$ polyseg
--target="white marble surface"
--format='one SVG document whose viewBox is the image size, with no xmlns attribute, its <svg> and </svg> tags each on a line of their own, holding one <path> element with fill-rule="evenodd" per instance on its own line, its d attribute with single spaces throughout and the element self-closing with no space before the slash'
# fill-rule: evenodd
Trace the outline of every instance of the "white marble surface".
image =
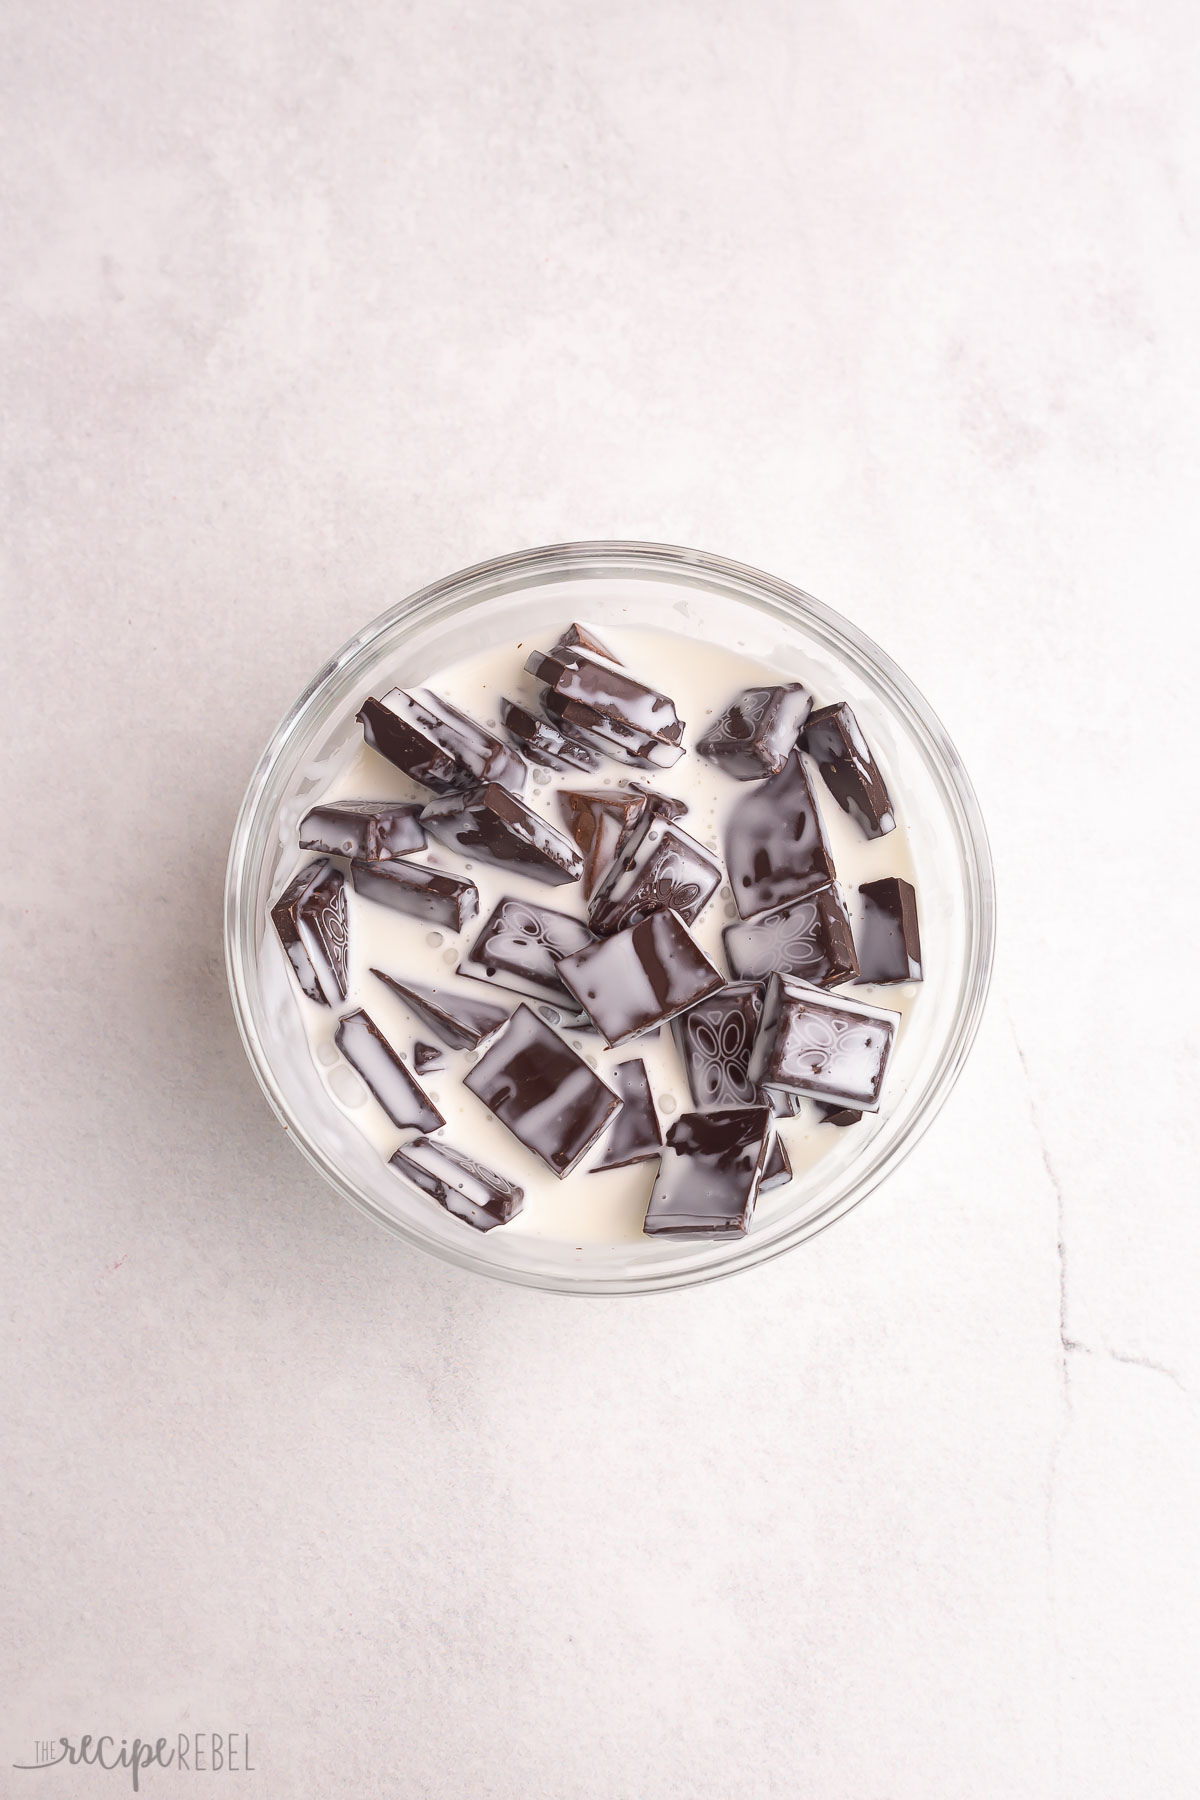
<svg viewBox="0 0 1200 1800">
<path fill-rule="evenodd" d="M 1200 1421 L 1194 946 L 1197 476 L 1200 472 L 1197 33 L 1191 5 L 1061 0 L 595 5 L 186 0 L 177 5 L 13 0 L 3 78 L 3 585 L 12 638 L 6 664 L 4 1404 L 0 1769 L 58 1734 L 249 1730 L 256 1770 L 224 1785 L 270 1798 L 853 1800 L 1183 1800 L 1197 1793 Z M 778 571 L 852 615 L 900 659 L 943 714 L 975 777 L 997 850 L 1003 929 L 994 998 L 972 1064 L 937 1127 L 887 1188 L 810 1246 L 753 1275 L 670 1299 L 582 1303 L 491 1286 L 410 1254 L 336 1202 L 273 1126 L 235 1041 L 219 952 L 222 858 L 242 784 L 276 718 L 328 649 L 395 597 L 455 567 L 517 546 L 596 534 L 695 543 Z M 6 1796 L 121 1793 L 127 1776 L 62 1770 L 0 1775 Z M 206 1778 L 157 1771 L 144 1793 L 204 1792 Z"/>
</svg>

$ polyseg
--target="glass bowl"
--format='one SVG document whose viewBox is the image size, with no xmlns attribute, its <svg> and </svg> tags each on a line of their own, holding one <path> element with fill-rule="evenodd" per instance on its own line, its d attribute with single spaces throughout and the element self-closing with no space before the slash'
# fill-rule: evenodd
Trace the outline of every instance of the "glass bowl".
<svg viewBox="0 0 1200 1800">
<path fill-rule="evenodd" d="M 986 834 L 969 780 L 951 741 L 923 697 L 888 656 L 838 613 L 781 580 L 709 554 L 655 544 L 600 542 L 561 545 L 516 553 L 455 574 L 407 598 L 365 627 L 320 670 L 282 720 L 253 774 L 236 823 L 226 878 L 225 951 L 233 1005 L 247 1054 L 269 1102 L 295 1144 L 341 1195 L 409 1243 L 462 1267 L 521 1284 L 572 1293 L 638 1293 L 683 1286 L 727 1275 L 779 1255 L 847 1213 L 891 1171 L 930 1125 L 964 1064 L 984 1007 L 994 946 L 994 883 Z M 355 715 L 366 694 L 417 683 L 468 652 L 540 638 L 575 616 L 597 626 L 648 625 L 734 648 L 814 687 L 819 701 L 850 700 L 888 780 L 907 831 L 921 910 L 926 983 L 892 1057 L 886 1111 L 838 1135 L 828 1153 L 760 1207 L 745 1236 L 716 1242 L 650 1240 L 580 1246 L 503 1229 L 478 1234 L 398 1179 L 327 1094 L 309 1052 L 284 954 L 269 919 L 270 902 L 296 856 L 296 823 L 358 735 Z M 651 677 L 670 689 L 669 670 Z"/>
</svg>

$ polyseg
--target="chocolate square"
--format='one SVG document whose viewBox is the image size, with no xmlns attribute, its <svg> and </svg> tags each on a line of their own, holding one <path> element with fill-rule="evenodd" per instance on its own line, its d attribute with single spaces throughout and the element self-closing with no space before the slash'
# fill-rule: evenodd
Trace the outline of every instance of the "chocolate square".
<svg viewBox="0 0 1200 1800">
<path fill-rule="evenodd" d="M 400 860 L 371 863 L 354 860 L 351 864 L 351 878 L 356 892 L 406 915 L 429 920 L 457 932 L 475 916 L 478 910 L 478 890 L 468 878 L 454 876 L 426 865 Z"/>
<path fill-rule="evenodd" d="M 662 1134 L 643 1059 L 635 1058 L 619 1064 L 609 1071 L 609 1080 L 622 1102 L 621 1109 L 609 1130 L 599 1158 L 592 1166 L 592 1173 L 630 1165 L 658 1157 L 662 1147 Z"/>
<path fill-rule="evenodd" d="M 771 1142 L 772 1122 L 767 1106 L 747 1106 L 684 1114 L 671 1126 L 643 1227 L 645 1234 L 708 1237 L 744 1234 L 750 1221 Z"/>
<path fill-rule="evenodd" d="M 580 950 L 594 941 L 591 932 L 581 919 L 510 895 L 499 902 L 459 966 L 459 973 L 541 1000 L 575 1013 L 577 1004 L 558 974 L 559 959 Z"/>
<path fill-rule="evenodd" d="M 700 950 L 676 914 L 658 911 L 639 923 L 559 961 L 558 975 L 587 1013 L 610 1047 L 616 1047 L 675 1016 L 723 985 L 721 976 Z"/>
<path fill-rule="evenodd" d="M 578 701 L 567 699 L 552 689 L 542 694 L 541 703 L 546 715 L 565 732 L 583 742 L 600 755 L 646 770 L 672 767 L 684 754 L 683 744 L 672 744 L 638 731 L 620 719 L 612 718 Z"/>
<path fill-rule="evenodd" d="M 849 703 L 842 702 L 813 712 L 804 730 L 801 743 L 818 764 L 823 780 L 844 811 L 854 818 L 868 838 L 883 836 L 895 828 L 894 808 L 886 785 Z"/>
<path fill-rule="evenodd" d="M 698 1109 L 772 1103 L 748 1078 L 748 1066 L 762 1008 L 763 991 L 761 982 L 729 983 L 672 1021 L 672 1032 L 684 1069 L 693 1104 Z"/>
<path fill-rule="evenodd" d="M 344 801 L 315 807 L 308 812 L 299 827 L 300 848 L 369 861 L 381 861 L 404 856 L 425 847 L 426 835 L 419 822 L 422 803 L 397 803 L 381 801 Z"/>
<path fill-rule="evenodd" d="M 329 861 L 310 862 L 289 884 L 271 909 L 271 917 L 303 993 L 318 1003 L 329 1006 L 339 1004 L 347 995 L 348 926 L 344 876 Z"/>
<path fill-rule="evenodd" d="M 607 873 L 626 834 L 647 810 L 647 796 L 621 788 L 595 790 L 559 789 L 557 796 L 559 806 L 571 837 L 584 855 L 583 887 L 585 898 L 589 898 Z"/>
<path fill-rule="evenodd" d="M 693 924 L 721 883 L 722 869 L 715 857 L 671 820 L 655 813 L 648 804 L 644 815 L 625 836 L 595 894 L 589 912 L 589 924 L 596 934 L 607 936 L 640 922 L 655 912 L 673 910 L 687 925 Z"/>
<path fill-rule="evenodd" d="M 812 694 L 800 683 L 746 689 L 735 698 L 696 746 L 698 753 L 717 763 L 725 773 L 738 780 L 759 780 L 778 772 L 793 749 L 812 707 Z"/>
<path fill-rule="evenodd" d="M 464 1083 L 526 1147 L 535 1152 L 560 1179 L 568 1175 L 599 1137 L 622 1103 L 572 1048 L 523 1003 L 517 1008 L 503 1032 L 464 1078 Z"/>
<path fill-rule="evenodd" d="M 500 703 L 501 722 L 517 748 L 529 761 L 557 771 L 594 770 L 598 767 L 599 757 L 582 741 L 573 738 L 549 721 L 532 713 L 518 703 L 504 697 Z"/>
<path fill-rule="evenodd" d="M 922 961 L 916 897 L 913 886 L 901 877 L 887 877 L 859 885 L 863 911 L 857 937 L 859 971 L 858 979 L 867 983 L 885 984 L 923 980 Z"/>
<path fill-rule="evenodd" d="M 828 993 L 776 973 L 768 983 L 760 1023 L 748 1069 L 750 1080 L 841 1106 L 876 1112 L 899 1021 L 899 1014 Z"/>
<path fill-rule="evenodd" d="M 389 1160 L 398 1173 L 473 1228 L 484 1231 L 507 1223 L 522 1210 L 524 1189 L 442 1142 L 423 1135 L 400 1147 Z"/>
<path fill-rule="evenodd" d="M 466 794 L 433 801 L 422 810 L 421 820 L 427 830 L 466 857 L 475 857 L 508 870 L 515 870 L 549 886 L 577 881 L 583 870 L 583 859 L 566 837 L 514 795 L 492 782 Z"/>
<path fill-rule="evenodd" d="M 412 779 L 439 794 L 459 792 L 486 782 L 494 782 L 516 793 L 524 789 L 528 768 L 519 754 L 450 703 L 426 688 L 409 692 L 397 687 L 380 698 L 367 698 L 358 716 L 367 743 Z"/>
<path fill-rule="evenodd" d="M 441 987 L 399 981 L 376 967 L 370 971 L 389 988 L 445 1043 L 456 1049 L 480 1049 L 485 1047 L 509 1019 L 509 1009 Z"/>
<path fill-rule="evenodd" d="M 422 1131 L 431 1131 L 445 1123 L 443 1117 L 366 1012 L 360 1009 L 344 1015 L 335 1030 L 335 1043 L 342 1055 L 357 1071 L 393 1123 L 400 1128 L 415 1127 Z"/>
<path fill-rule="evenodd" d="M 616 756 L 621 760 L 669 768 L 683 753 L 683 724 L 668 697 L 633 679 L 611 661 L 560 643 L 549 655 L 536 652 L 527 659 L 525 669 L 548 687 L 541 704 L 551 717 L 567 723 L 603 753 Z"/>
<path fill-rule="evenodd" d="M 827 988 L 857 977 L 859 967 L 845 904 L 836 885 L 831 884 L 786 907 L 725 928 L 723 935 L 726 955 L 732 972 L 739 979 L 764 980 L 775 972 L 793 975 L 812 984 Z"/>
<path fill-rule="evenodd" d="M 834 881 L 836 872 L 808 778 L 798 753 L 793 751 L 777 775 L 746 789 L 733 812 L 726 833 L 726 861 L 732 892 L 740 915 L 745 918 L 786 905 Z"/>
</svg>

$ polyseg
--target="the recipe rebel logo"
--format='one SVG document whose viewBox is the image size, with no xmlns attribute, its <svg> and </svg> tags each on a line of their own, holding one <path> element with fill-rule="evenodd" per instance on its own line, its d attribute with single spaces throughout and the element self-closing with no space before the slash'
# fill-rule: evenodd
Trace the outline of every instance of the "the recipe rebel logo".
<svg viewBox="0 0 1200 1800">
<path fill-rule="evenodd" d="M 64 1736 L 34 1742 L 34 1761 L 14 1762 L 13 1769 L 32 1772 L 61 1766 L 99 1768 L 109 1772 L 126 1771 L 134 1792 L 141 1792 L 141 1776 L 152 1768 L 187 1773 L 243 1774 L 256 1772 L 248 1731 L 238 1732 L 196 1732 L 147 1740 L 137 1737 L 85 1734 L 75 1738 Z"/>
</svg>

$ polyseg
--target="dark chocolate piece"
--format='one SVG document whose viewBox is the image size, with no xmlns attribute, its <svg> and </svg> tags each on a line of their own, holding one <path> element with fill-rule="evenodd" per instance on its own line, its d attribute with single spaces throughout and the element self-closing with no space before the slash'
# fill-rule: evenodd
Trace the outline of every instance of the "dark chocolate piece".
<svg viewBox="0 0 1200 1800">
<path fill-rule="evenodd" d="M 430 920 L 457 932 L 476 915 L 478 910 L 478 890 L 468 878 L 455 876 L 426 865 L 400 860 L 373 863 L 354 860 L 351 864 L 351 876 L 356 892 L 410 916 Z"/>
<path fill-rule="evenodd" d="M 445 1053 L 440 1047 L 418 1040 L 414 1043 L 413 1054 L 413 1062 L 418 1073 L 440 1072 L 445 1068 Z"/>
<path fill-rule="evenodd" d="M 578 702 L 566 700 L 551 690 L 542 695 L 542 706 L 547 715 L 565 733 L 576 738 L 598 754 L 649 771 L 673 766 L 684 753 L 683 746 L 666 744 L 657 739 L 637 732 Z"/>
<path fill-rule="evenodd" d="M 659 816 L 668 820 L 674 820 L 686 815 L 689 809 L 687 803 L 679 798 L 662 794 L 642 783 L 628 779 L 621 784 L 629 793 L 642 796 L 648 801 L 650 810 Z"/>
<path fill-rule="evenodd" d="M 647 799 L 644 794 L 621 789 L 559 790 L 557 797 L 561 811 L 571 836 L 584 855 L 583 889 L 585 897 L 590 898 L 610 868 L 625 835 L 646 811 Z"/>
<path fill-rule="evenodd" d="M 482 1049 L 508 1021 L 508 1009 L 448 989 L 398 980 L 377 968 L 372 968 L 372 973 L 389 987 L 443 1042 L 456 1049 Z"/>
<path fill-rule="evenodd" d="M 312 808 L 301 823 L 299 835 L 300 848 L 370 861 L 380 861 L 407 855 L 424 847 L 427 837 L 418 820 L 422 803 L 397 803 L 382 801 L 344 801 Z"/>
<path fill-rule="evenodd" d="M 793 751 L 777 774 L 745 791 L 732 813 L 726 836 L 726 860 L 731 888 L 739 912 L 744 919 L 777 908 L 830 883 L 835 877 L 834 865 L 806 772 L 798 753 Z"/>
<path fill-rule="evenodd" d="M 558 965 L 559 976 L 592 1020 L 609 1046 L 613 1048 L 674 1017 L 723 985 L 721 977 L 691 937 L 684 923 L 672 912 L 656 912 L 638 924 L 563 958 Z"/>
<path fill-rule="evenodd" d="M 673 1021 L 672 1031 L 684 1068 L 693 1104 L 697 1109 L 763 1104 L 782 1111 L 782 1103 L 750 1082 L 747 1071 L 762 1008 L 763 988 L 760 982 L 731 982 Z"/>
<path fill-rule="evenodd" d="M 857 978 L 863 982 L 883 984 L 922 980 L 922 962 L 916 896 L 913 886 L 901 877 L 887 877 L 859 885 L 863 907 L 857 940 L 859 972 Z"/>
<path fill-rule="evenodd" d="M 830 987 L 858 976 L 858 964 L 848 916 L 840 891 L 833 883 L 786 907 L 725 928 L 723 935 L 726 954 L 731 970 L 736 978 L 762 980 L 774 972 L 793 975 L 817 986 Z"/>
<path fill-rule="evenodd" d="M 397 687 L 380 698 L 368 698 L 358 715 L 367 743 L 412 779 L 440 794 L 460 792 L 484 782 L 494 782 L 517 793 L 524 788 L 528 770 L 522 758 L 512 749 L 445 700 L 424 688 L 410 692 Z"/>
<path fill-rule="evenodd" d="M 506 869 L 514 869 L 544 884 L 559 885 L 577 880 L 583 871 L 583 859 L 566 837 L 514 795 L 491 782 L 465 795 L 436 800 L 424 808 L 421 817 L 426 829 L 467 857 L 476 857 Z"/>
<path fill-rule="evenodd" d="M 608 1072 L 609 1080 L 622 1102 L 621 1109 L 609 1131 L 599 1159 L 592 1166 L 592 1173 L 630 1165 L 658 1157 L 662 1147 L 662 1133 L 642 1058 L 634 1058 L 617 1065 Z"/>
<path fill-rule="evenodd" d="M 671 1126 L 644 1223 L 645 1234 L 712 1237 L 745 1233 L 751 1218 L 771 1140 L 771 1118 L 767 1106 L 744 1106 L 684 1114 Z"/>
<path fill-rule="evenodd" d="M 612 935 L 659 911 L 672 910 L 689 925 L 695 921 L 721 883 L 722 869 L 715 857 L 670 819 L 655 814 L 648 802 L 644 815 L 623 838 L 614 860 L 598 887 L 589 910 L 589 925 L 599 935 Z"/>
<path fill-rule="evenodd" d="M 443 1117 L 366 1012 L 360 1009 L 345 1015 L 337 1025 L 335 1042 L 342 1055 L 357 1071 L 396 1127 L 415 1127 L 422 1131 L 431 1131 L 445 1123 Z"/>
<path fill-rule="evenodd" d="M 582 626 L 577 622 L 572 622 L 561 635 L 552 649 L 552 655 L 561 650 L 581 649 L 604 658 L 618 667 L 622 666 L 622 660 L 595 636 L 588 627 Z"/>
<path fill-rule="evenodd" d="M 547 655 L 536 652 L 527 659 L 525 669 L 548 687 L 542 703 L 552 717 L 563 719 L 606 753 L 624 760 L 669 768 L 683 753 L 683 724 L 669 698 L 626 675 L 618 667 L 583 650 L 561 647 Z"/>
<path fill-rule="evenodd" d="M 532 713 L 518 703 L 503 697 L 499 705 L 502 724 L 519 751 L 530 761 L 558 771 L 596 770 L 599 760 L 595 752 L 580 740 L 574 739 L 551 722 Z"/>
<path fill-rule="evenodd" d="M 768 983 L 760 1023 L 748 1069 L 750 1080 L 862 1111 L 876 1111 L 899 1020 L 899 1014 L 830 994 L 776 973 Z"/>
<path fill-rule="evenodd" d="M 816 1105 L 820 1122 L 843 1128 L 859 1122 L 863 1115 L 861 1110 L 817 1101 Z"/>
<path fill-rule="evenodd" d="M 598 1138 L 622 1103 L 565 1041 L 523 1003 L 489 1050 L 464 1078 L 464 1083 L 525 1146 L 537 1154 L 558 1177 L 566 1177 Z"/>
<path fill-rule="evenodd" d="M 576 952 L 595 940 L 585 923 L 571 916 L 521 899 L 506 897 L 499 902 L 459 966 L 459 973 L 544 1001 L 574 1015 L 578 1012 L 577 1003 L 558 975 L 558 958 Z"/>
<path fill-rule="evenodd" d="M 818 764 L 824 781 L 842 809 L 854 817 L 867 837 L 881 837 L 895 828 L 894 810 L 888 790 L 849 704 L 843 702 L 813 711 L 802 734 L 802 745 Z"/>
<path fill-rule="evenodd" d="M 785 1185 L 793 1179 L 793 1171 L 786 1147 L 776 1131 L 772 1136 L 771 1141 L 759 1186 L 760 1193 Z"/>
<path fill-rule="evenodd" d="M 717 763 L 725 773 L 738 780 L 758 780 L 778 772 L 796 745 L 799 733 L 812 709 L 812 694 L 800 683 L 746 689 L 734 699 L 696 746 L 698 753 Z"/>
<path fill-rule="evenodd" d="M 308 864 L 292 881 L 271 908 L 272 920 L 304 994 L 322 1005 L 336 1005 L 346 998 L 348 945 L 347 914 L 344 876 L 330 862 L 323 860 Z"/>
<path fill-rule="evenodd" d="M 404 1178 L 442 1204 L 452 1214 L 478 1230 L 485 1231 L 508 1222 L 522 1210 L 524 1189 L 442 1142 L 423 1136 L 410 1141 L 395 1152 L 390 1162 Z"/>
</svg>

